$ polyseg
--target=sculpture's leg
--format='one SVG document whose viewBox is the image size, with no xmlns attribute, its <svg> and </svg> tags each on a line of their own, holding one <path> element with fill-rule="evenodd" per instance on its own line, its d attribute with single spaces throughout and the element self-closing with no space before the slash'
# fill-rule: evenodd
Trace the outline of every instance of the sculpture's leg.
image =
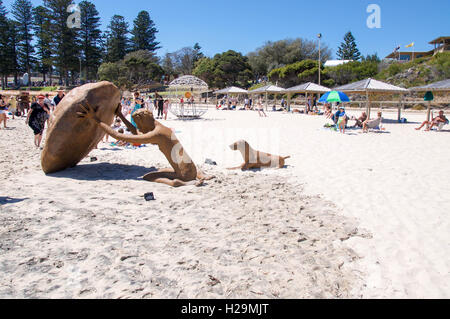
<svg viewBox="0 0 450 319">
<path fill-rule="evenodd" d="M 179 179 L 179 175 L 178 177 L 175 172 L 171 169 L 164 169 L 156 172 L 152 172 L 144 176 L 143 179 L 150 182 L 160 183 L 168 185 L 172 187 L 178 187 L 192 185 L 201 186 L 203 183 L 203 181 L 196 181 L 196 180 L 188 182 L 185 182 Z"/>
<path fill-rule="evenodd" d="M 231 168 L 226 168 L 229 170 L 233 170 L 242 169 L 240 170 L 244 169 L 244 168 L 246 164 L 245 163 L 237 167 Z"/>
</svg>

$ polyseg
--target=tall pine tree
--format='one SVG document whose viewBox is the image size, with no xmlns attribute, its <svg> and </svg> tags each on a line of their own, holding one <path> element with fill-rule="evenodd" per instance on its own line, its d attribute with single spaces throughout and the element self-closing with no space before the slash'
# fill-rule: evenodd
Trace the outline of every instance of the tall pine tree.
<svg viewBox="0 0 450 319">
<path fill-rule="evenodd" d="M 12 6 L 12 15 L 17 23 L 17 50 L 19 66 L 22 72 L 26 72 L 31 76 L 31 69 L 33 64 L 35 60 L 33 55 L 34 53 L 34 49 L 32 45 L 33 37 L 33 18 L 32 9 L 33 7 L 30 0 L 16 0 Z"/>
<path fill-rule="evenodd" d="M 4 89 L 6 85 L 5 80 L 9 74 L 10 70 L 9 59 L 9 52 L 10 54 L 9 46 L 10 40 L 9 42 L 10 27 L 7 16 L 7 11 L 3 4 L 3 0 L 0 0 L 0 74 L 2 81 L 2 89 Z"/>
<path fill-rule="evenodd" d="M 116 62 L 122 60 L 129 51 L 128 24 L 125 20 L 123 16 L 118 15 L 114 15 L 111 20 L 106 33 L 107 38 L 106 49 L 106 62 Z"/>
<path fill-rule="evenodd" d="M 361 58 L 361 54 L 357 47 L 355 39 L 351 32 L 347 32 L 344 38 L 344 43 L 343 41 L 338 49 L 337 55 L 340 59 L 341 60 L 352 60 L 357 61 Z"/>
<path fill-rule="evenodd" d="M 73 0 L 44 0 L 44 4 L 50 11 L 53 56 L 54 58 L 54 65 L 59 73 L 61 81 L 64 81 L 66 85 L 69 85 L 69 78 L 74 82 L 75 78 L 75 74 L 79 72 L 79 46 L 76 40 L 77 36 L 77 29 L 68 27 L 67 22 L 71 13 L 67 12 L 68 7 L 73 4 Z"/>
<path fill-rule="evenodd" d="M 35 35 L 37 39 L 36 44 L 37 54 L 37 68 L 39 72 L 43 74 L 43 81 L 46 81 L 46 75 L 50 73 L 51 76 L 52 66 L 52 40 L 50 28 L 50 11 L 46 8 L 42 6 L 39 6 L 33 9 L 34 25 L 34 29 Z"/>
<path fill-rule="evenodd" d="M 98 69 L 101 63 L 102 55 L 102 33 L 100 29 L 100 17 L 95 5 L 88 1 L 82 1 L 79 5 L 81 9 L 81 28 L 79 32 L 81 47 L 82 64 L 84 67 L 84 72 L 83 77 L 87 80 L 96 79 Z"/>
<path fill-rule="evenodd" d="M 10 19 L 8 20 L 9 26 L 9 32 L 8 37 L 9 41 L 7 51 L 7 60 L 9 67 L 9 74 L 12 74 L 14 77 L 14 83 L 17 87 L 18 83 L 18 78 L 20 71 L 18 59 L 17 47 L 18 39 L 18 23 L 15 21 Z"/>
<path fill-rule="evenodd" d="M 149 12 L 145 11 L 141 11 L 138 15 L 134 22 L 134 27 L 131 32 L 132 36 L 131 40 L 132 46 L 133 51 L 143 50 L 147 50 L 151 52 L 155 52 L 158 49 L 162 47 L 158 46 L 160 43 L 156 41 L 156 34 L 158 32 L 153 21 L 150 17 Z"/>
</svg>

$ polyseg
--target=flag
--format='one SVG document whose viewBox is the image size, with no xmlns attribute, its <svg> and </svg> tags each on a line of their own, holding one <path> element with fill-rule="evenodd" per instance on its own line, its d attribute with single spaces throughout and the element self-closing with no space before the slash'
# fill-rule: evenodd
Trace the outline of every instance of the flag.
<svg viewBox="0 0 450 319">
<path fill-rule="evenodd" d="M 406 46 L 406 48 L 409 48 L 414 46 L 415 44 L 413 41 L 412 43 Z"/>
<path fill-rule="evenodd" d="M 395 53 L 399 52 L 397 51 L 400 50 L 401 46 L 397 46 L 394 50 L 393 52 Z"/>
</svg>

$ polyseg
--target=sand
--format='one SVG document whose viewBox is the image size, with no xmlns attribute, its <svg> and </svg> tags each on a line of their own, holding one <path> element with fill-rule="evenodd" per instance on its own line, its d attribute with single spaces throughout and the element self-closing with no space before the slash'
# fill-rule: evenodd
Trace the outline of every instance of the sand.
<svg viewBox="0 0 450 319">
<path fill-rule="evenodd" d="M 204 172 L 217 177 L 199 189 L 193 186 L 176 189 L 143 181 L 142 176 L 151 170 L 167 167 L 166 158 L 152 145 L 138 149 L 125 149 L 103 143 L 75 168 L 46 177 L 40 169 L 40 151 L 33 146 L 32 131 L 19 119 L 8 121 L 11 130 L 0 130 L 2 190 L 0 196 L 0 298 L 446 298 L 450 297 L 449 223 L 446 215 L 450 208 L 450 168 L 445 164 L 450 155 L 448 132 L 415 132 L 415 124 L 386 124 L 386 132 L 363 134 L 353 130 L 344 135 L 324 129 L 325 118 L 268 112 L 269 118 L 259 118 L 256 112 L 238 112 L 209 110 L 204 120 L 183 122 L 171 118 L 163 123 L 174 130 L 188 153 Z M 256 149 L 290 157 L 286 168 L 247 172 L 225 170 L 243 162 L 240 153 L 230 151 L 227 145 L 244 138 Z M 418 122 L 424 118 L 424 114 L 405 114 L 409 121 Z M 147 202 L 142 195 L 153 191 L 156 200 Z M 207 158 L 217 162 L 217 166 L 203 164 Z M 396 119 L 396 113 L 386 113 L 385 118 Z"/>
</svg>

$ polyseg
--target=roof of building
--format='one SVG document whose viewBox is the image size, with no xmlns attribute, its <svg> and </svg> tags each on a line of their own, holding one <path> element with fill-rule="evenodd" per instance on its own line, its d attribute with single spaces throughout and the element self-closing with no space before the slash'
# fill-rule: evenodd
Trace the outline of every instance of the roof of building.
<svg viewBox="0 0 450 319">
<path fill-rule="evenodd" d="M 428 43 L 431 44 L 438 44 L 444 42 L 442 41 L 450 40 L 450 36 L 442 36 Z"/>
<path fill-rule="evenodd" d="M 329 60 L 325 62 L 324 66 L 326 67 L 330 67 L 337 66 L 350 62 L 354 61 L 352 60 Z"/>
</svg>

